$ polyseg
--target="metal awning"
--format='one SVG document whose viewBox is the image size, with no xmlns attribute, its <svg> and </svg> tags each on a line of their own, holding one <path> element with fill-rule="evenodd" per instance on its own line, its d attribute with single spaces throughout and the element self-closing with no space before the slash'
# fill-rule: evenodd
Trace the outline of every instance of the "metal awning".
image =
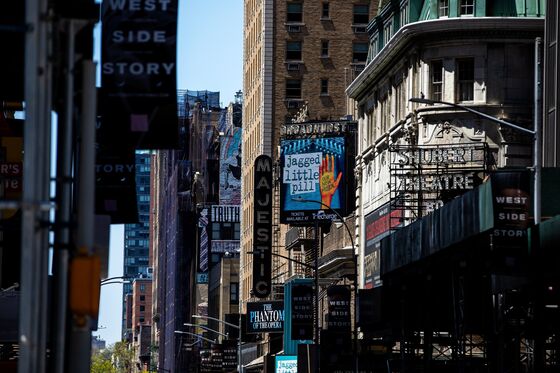
<svg viewBox="0 0 560 373">
<path fill-rule="evenodd" d="M 490 230 L 493 226 L 492 191 L 490 183 L 484 183 L 476 189 L 453 200 L 431 214 L 420 219 L 384 238 L 381 242 L 381 271 L 382 275 L 436 253 L 479 234 Z"/>
<path fill-rule="evenodd" d="M 353 276 L 355 271 L 354 266 L 353 251 L 352 247 L 346 247 L 341 249 L 337 249 L 330 252 L 318 259 L 319 268 L 319 272 L 322 277 L 329 277 L 340 278 L 346 276 Z"/>
<path fill-rule="evenodd" d="M 492 182 L 490 181 L 463 195 L 454 199 L 429 215 L 422 218 L 384 238 L 381 242 L 381 275 L 385 274 L 464 242 L 490 230 L 495 227 L 493 201 Z M 553 217 L 560 214 L 560 201 L 557 197 L 557 186 L 560 182 L 560 168 L 542 168 L 542 201 L 546 201 L 542 206 L 542 219 Z M 554 221 L 547 224 L 541 224 L 543 231 L 555 232 L 556 228 Z M 547 233 L 540 239 L 547 243 Z M 548 237 L 554 237 L 551 232 Z"/>
<path fill-rule="evenodd" d="M 257 368 L 263 365 L 264 365 L 264 356 L 260 356 L 258 357 L 247 364 L 245 365 L 244 366 L 245 369 Z"/>
</svg>

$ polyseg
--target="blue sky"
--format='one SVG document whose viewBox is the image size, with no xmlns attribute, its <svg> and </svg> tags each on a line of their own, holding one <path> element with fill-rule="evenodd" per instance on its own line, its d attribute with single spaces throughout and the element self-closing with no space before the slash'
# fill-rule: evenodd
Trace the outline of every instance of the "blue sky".
<svg viewBox="0 0 560 373">
<path fill-rule="evenodd" d="M 222 106 L 226 106 L 233 101 L 235 92 L 242 89 L 242 56 L 243 4 L 242 0 L 179 0 L 177 66 L 177 88 L 182 89 L 219 91 Z M 113 344 L 121 339 L 122 293 L 122 285 L 111 284 L 101 287 L 100 313 L 98 325 L 100 329 L 94 333 L 109 344 Z M 109 277 L 123 275 L 123 255 L 124 225 L 112 225 L 111 230 L 109 269 Z"/>
</svg>

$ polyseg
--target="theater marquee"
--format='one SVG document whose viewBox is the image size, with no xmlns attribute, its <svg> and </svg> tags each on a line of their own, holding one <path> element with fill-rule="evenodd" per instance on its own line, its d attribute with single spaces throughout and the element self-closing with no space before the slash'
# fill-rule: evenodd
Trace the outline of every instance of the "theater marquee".
<svg viewBox="0 0 560 373">
<path fill-rule="evenodd" d="M 390 158 L 390 181 L 391 203 L 393 209 L 408 210 L 425 213 L 430 212 L 459 195 L 478 186 L 487 172 L 490 161 L 487 143 L 458 143 L 456 144 L 419 145 L 395 145 L 389 148 Z"/>
<path fill-rule="evenodd" d="M 284 328 L 284 301 L 270 301 L 266 302 L 247 302 L 247 328 L 246 332 L 250 334 L 268 332 L 266 333 L 283 332 Z"/>
</svg>

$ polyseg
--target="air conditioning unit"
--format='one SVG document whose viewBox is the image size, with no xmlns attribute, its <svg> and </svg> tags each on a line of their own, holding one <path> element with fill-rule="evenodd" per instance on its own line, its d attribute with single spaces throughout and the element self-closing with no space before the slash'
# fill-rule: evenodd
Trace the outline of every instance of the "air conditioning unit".
<svg viewBox="0 0 560 373">
<path fill-rule="evenodd" d="M 296 100 L 289 100 L 288 99 L 287 104 L 288 109 L 295 109 L 299 108 L 300 105 L 300 101 Z"/>
<path fill-rule="evenodd" d="M 352 26 L 354 34 L 355 33 L 366 33 L 367 31 L 367 27 L 365 26 Z"/>
<path fill-rule="evenodd" d="M 287 70 L 290 71 L 299 71 L 300 69 L 300 64 L 298 63 L 287 63 Z"/>
<path fill-rule="evenodd" d="M 292 33 L 301 32 L 301 26 L 299 25 L 288 25 L 287 27 L 287 31 Z"/>
</svg>

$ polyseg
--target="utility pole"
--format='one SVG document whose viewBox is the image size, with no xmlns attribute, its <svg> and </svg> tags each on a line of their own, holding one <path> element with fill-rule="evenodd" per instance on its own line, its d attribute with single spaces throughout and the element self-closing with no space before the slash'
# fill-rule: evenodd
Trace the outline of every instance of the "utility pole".
<svg viewBox="0 0 560 373">
<path fill-rule="evenodd" d="M 47 0 L 25 0 L 25 64 L 24 69 L 25 115 L 24 156 L 22 206 L 21 273 L 21 290 L 19 332 L 20 354 L 18 369 L 19 373 L 39 373 L 46 371 L 47 308 L 48 260 L 48 227 L 50 207 L 49 196 L 51 125 L 51 67 L 49 63 L 49 37 L 51 33 L 49 19 L 47 12 Z"/>
</svg>

